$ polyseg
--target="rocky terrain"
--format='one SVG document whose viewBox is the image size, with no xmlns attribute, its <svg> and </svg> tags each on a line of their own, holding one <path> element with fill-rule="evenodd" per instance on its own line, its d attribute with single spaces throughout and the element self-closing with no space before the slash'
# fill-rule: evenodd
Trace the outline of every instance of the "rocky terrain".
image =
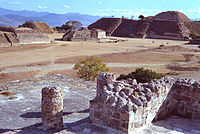
<svg viewBox="0 0 200 134">
<path fill-rule="evenodd" d="M 91 100 L 95 97 L 96 93 L 96 83 L 70 77 L 57 74 L 59 75 L 55 75 L 37 78 L 20 80 L 5 82 L 0 84 L 0 133 L 10 133 L 31 134 L 39 133 L 43 134 L 48 133 L 63 133 L 70 134 L 74 133 L 95 134 L 118 133 L 111 129 L 99 127 L 91 124 L 89 121 L 89 100 Z M 64 126 L 62 130 L 51 130 L 45 131 L 41 129 L 41 89 L 46 86 L 58 86 L 63 88 L 63 97 L 64 107 L 63 112 Z M 184 119 L 177 117 L 173 116 L 165 120 L 162 120 L 155 123 L 146 127 L 144 127 L 138 130 L 137 133 L 150 134 L 154 134 L 156 133 L 161 134 L 165 133 L 172 134 L 179 134 L 186 133 L 195 134 L 199 134 L 200 130 L 199 126 L 200 122 L 196 120 Z"/>
</svg>

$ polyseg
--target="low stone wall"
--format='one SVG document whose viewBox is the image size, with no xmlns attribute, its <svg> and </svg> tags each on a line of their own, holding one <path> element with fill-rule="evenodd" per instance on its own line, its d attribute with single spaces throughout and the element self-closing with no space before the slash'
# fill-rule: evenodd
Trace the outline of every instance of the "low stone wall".
<svg viewBox="0 0 200 134">
<path fill-rule="evenodd" d="M 17 35 L 17 39 L 18 38 L 21 45 L 32 44 L 47 44 L 51 42 L 50 38 L 44 33 L 39 32 L 39 31 L 28 28 L 19 28 L 15 30 L 15 34 Z"/>
<path fill-rule="evenodd" d="M 154 33 L 148 33 L 146 37 L 146 38 L 159 39 L 163 39 L 176 40 L 182 40 L 181 36 L 177 34 L 171 34 L 173 33 L 169 34 L 171 33 L 166 33 L 165 35 L 165 33 L 162 35 L 161 35 Z"/>
<path fill-rule="evenodd" d="M 72 41 L 76 42 L 85 41 L 98 41 L 98 39 L 106 38 L 106 36 L 105 31 L 99 30 L 100 29 L 96 29 L 90 30 L 84 29 L 82 30 L 73 31 L 68 31 L 62 38 L 63 41 Z"/>
<path fill-rule="evenodd" d="M 10 27 L 0 27 L 0 43 L 0 47 L 11 47 L 23 45 L 38 44 L 44 44 L 51 43 L 51 41 L 49 37 L 44 33 L 39 32 L 39 31 L 28 28 L 15 28 L 17 29 Z M 1 30 L 2 30 L 4 31 L 1 32 Z M 9 32 L 6 32 L 7 31 Z"/>
<path fill-rule="evenodd" d="M 191 80 L 185 79 L 181 79 L 169 77 L 165 77 L 161 79 L 147 83 L 137 83 L 136 80 L 116 81 L 114 74 L 110 73 L 103 73 L 98 75 L 97 88 L 97 93 L 95 99 L 90 101 L 90 118 L 91 122 L 99 125 L 104 126 L 110 127 L 122 132 L 127 133 L 131 133 L 137 128 L 150 124 L 153 120 L 155 121 L 166 117 L 172 114 L 180 115 L 182 116 L 200 120 L 200 86 L 198 82 Z"/>
</svg>

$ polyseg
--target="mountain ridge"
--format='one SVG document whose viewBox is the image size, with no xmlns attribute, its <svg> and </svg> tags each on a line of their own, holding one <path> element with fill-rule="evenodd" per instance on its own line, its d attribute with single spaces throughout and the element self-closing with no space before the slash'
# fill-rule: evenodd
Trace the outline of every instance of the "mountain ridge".
<svg viewBox="0 0 200 134">
<path fill-rule="evenodd" d="M 98 16 L 94 16 L 86 14 L 74 13 L 59 14 L 55 13 L 45 12 L 29 11 L 27 10 L 17 11 L 6 9 L 0 7 L 0 26 L 3 25 L 11 26 L 13 27 L 17 27 L 21 24 L 22 24 L 26 21 L 30 20 L 33 21 L 37 21 L 44 22 L 51 26 L 52 27 L 59 26 L 65 23 L 70 20 L 74 20 L 79 21 L 84 25 L 82 26 L 87 26 L 92 23 L 96 21 L 102 17 Z"/>
</svg>

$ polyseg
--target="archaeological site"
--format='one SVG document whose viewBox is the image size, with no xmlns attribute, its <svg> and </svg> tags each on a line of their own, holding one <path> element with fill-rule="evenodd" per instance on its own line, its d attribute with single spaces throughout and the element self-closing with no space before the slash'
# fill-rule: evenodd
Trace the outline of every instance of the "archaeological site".
<svg viewBox="0 0 200 134">
<path fill-rule="evenodd" d="M 44 12 L 26 11 L 16 11 L 10 18 L 14 16 L 18 18 L 18 13 L 25 12 L 23 18 L 27 19 L 32 17 L 34 21 L 42 21 L 46 22 L 49 19 L 48 23 L 28 21 L 17 21 L 17 27 L 11 27 L 11 19 L 8 26 L 1 25 L 1 20 L 0 23 L 0 133 L 5 134 L 200 134 L 200 21 L 190 18 L 178 11 L 168 11 L 160 13 L 156 9 L 154 16 L 145 16 L 141 14 L 136 20 L 133 16 L 118 16 L 126 12 L 131 13 L 140 9 L 130 10 L 119 10 L 105 10 L 109 13 L 118 13 L 118 15 L 110 17 L 95 16 L 77 13 L 61 14 Z M 70 6 L 64 4 L 60 10 L 71 10 Z M 48 10 L 48 7 L 37 6 L 38 11 Z M 100 0 L 97 4 L 103 6 Z M 2 13 L 0 8 L 0 18 Z M 75 24 L 67 22 L 76 22 Z M 0 0 L 1 3 L 6 1 Z M 4 16 L 11 16 L 7 14 Z M 36 14 L 36 16 L 30 16 Z"/>
</svg>

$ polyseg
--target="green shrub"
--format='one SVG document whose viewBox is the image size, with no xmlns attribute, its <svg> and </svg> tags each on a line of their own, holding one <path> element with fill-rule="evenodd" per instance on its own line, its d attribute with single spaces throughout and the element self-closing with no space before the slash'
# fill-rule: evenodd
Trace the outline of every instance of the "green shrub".
<svg viewBox="0 0 200 134">
<path fill-rule="evenodd" d="M 141 68 L 137 68 L 135 72 L 132 72 L 127 75 L 122 74 L 116 79 L 118 80 L 127 79 L 129 78 L 138 80 L 137 81 L 137 82 L 142 83 L 148 82 L 154 79 L 158 79 L 164 76 L 163 74 L 155 73 L 157 72 L 147 69 Z"/>
<path fill-rule="evenodd" d="M 103 63 L 102 59 L 96 57 L 90 56 L 92 57 L 88 57 L 84 59 L 78 59 L 78 62 L 75 64 L 73 69 L 77 71 L 77 76 L 80 78 L 84 78 L 82 79 L 94 81 L 98 74 L 102 72 L 108 72 L 110 70 L 107 66 L 106 68 L 106 64 Z"/>
</svg>

